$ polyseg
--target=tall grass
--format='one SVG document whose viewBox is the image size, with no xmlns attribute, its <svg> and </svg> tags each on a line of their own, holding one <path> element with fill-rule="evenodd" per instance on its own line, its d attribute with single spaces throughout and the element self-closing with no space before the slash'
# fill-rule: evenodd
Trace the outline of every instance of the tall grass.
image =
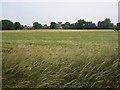
<svg viewBox="0 0 120 90">
<path fill-rule="evenodd" d="M 119 84 L 118 76 L 120 75 L 118 71 L 118 50 L 117 52 L 118 46 L 118 39 L 117 32 L 109 31 L 96 31 L 90 32 L 92 31 L 81 32 L 77 32 L 71 31 L 73 32 L 65 31 L 67 32 L 57 31 L 17 31 L 4 31 L 2 32 L 3 36 L 3 46 L 2 50 L 3 54 L 2 53 L 3 59 L 3 88 L 7 88 L 5 87 L 12 88 L 44 88 L 48 87 L 57 88 L 57 87 L 62 88 L 66 87 L 75 88 L 80 88 L 78 87 L 86 88 L 118 88 Z"/>
</svg>

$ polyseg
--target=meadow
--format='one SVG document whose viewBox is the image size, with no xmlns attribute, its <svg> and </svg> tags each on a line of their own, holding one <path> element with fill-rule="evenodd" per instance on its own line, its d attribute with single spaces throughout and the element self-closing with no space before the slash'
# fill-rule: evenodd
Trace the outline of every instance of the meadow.
<svg viewBox="0 0 120 90">
<path fill-rule="evenodd" d="M 69 30 L 64 31 L 62 30 L 15 30 L 13 31 L 1 31 L 2 33 L 2 66 L 3 88 L 66 88 L 64 87 L 73 88 L 118 88 L 119 86 L 119 82 L 118 75 L 119 77 L 118 68 L 118 33 L 113 31 L 107 31 L 101 30 L 97 31 L 95 30 L 91 31 L 87 30 L 85 31 L 81 31 L 75 30 L 77 31 Z"/>
</svg>

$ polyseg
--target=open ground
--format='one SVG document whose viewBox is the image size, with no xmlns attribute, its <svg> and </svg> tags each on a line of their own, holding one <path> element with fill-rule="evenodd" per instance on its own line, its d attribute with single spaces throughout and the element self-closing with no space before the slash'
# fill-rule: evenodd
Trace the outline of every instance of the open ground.
<svg viewBox="0 0 120 90">
<path fill-rule="evenodd" d="M 3 88 L 9 87 L 16 88 L 43 88 L 50 87 L 57 88 L 55 87 L 65 88 L 63 87 L 77 88 L 81 87 L 86 88 L 118 88 L 119 84 L 118 75 L 119 77 L 118 66 L 118 33 L 113 31 L 114 30 L 83 30 L 74 30 L 20 30 L 15 30 L 13 31 L 8 30 L 4 31 L 0 31 L 2 32 L 2 54 L 3 62 L 2 60 L 3 68 L 2 66 L 3 72 L 2 71 L 3 80 Z"/>
</svg>

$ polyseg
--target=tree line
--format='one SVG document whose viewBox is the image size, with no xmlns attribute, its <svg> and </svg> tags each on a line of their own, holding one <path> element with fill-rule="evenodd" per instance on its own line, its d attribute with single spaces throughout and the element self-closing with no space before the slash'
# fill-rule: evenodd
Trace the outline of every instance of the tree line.
<svg viewBox="0 0 120 90">
<path fill-rule="evenodd" d="M 32 26 L 22 25 L 21 26 L 20 22 L 17 22 L 13 23 L 12 21 L 8 20 L 1 20 L 0 23 L 0 29 L 5 30 L 15 30 L 30 29 L 35 29 L 33 30 L 40 29 L 109 29 L 120 30 L 120 22 L 115 25 L 113 24 L 109 18 L 104 19 L 106 20 L 100 21 L 98 22 L 97 25 L 91 21 L 86 21 L 83 19 L 81 19 L 74 23 L 65 22 L 63 25 L 62 22 L 57 22 L 59 23 L 53 22 L 51 22 L 49 27 L 47 24 L 43 25 L 38 22 L 34 22 Z"/>
</svg>

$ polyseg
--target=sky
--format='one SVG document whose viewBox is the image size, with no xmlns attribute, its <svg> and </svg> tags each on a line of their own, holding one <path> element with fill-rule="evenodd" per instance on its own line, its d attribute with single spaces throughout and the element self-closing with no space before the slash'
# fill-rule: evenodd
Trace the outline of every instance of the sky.
<svg viewBox="0 0 120 90">
<path fill-rule="evenodd" d="M 120 0 L 0 0 L 3 2 L 118 2 Z"/>
<path fill-rule="evenodd" d="M 118 21 L 118 4 L 117 0 L 106 0 L 106 3 L 105 0 L 100 2 L 101 1 L 98 1 L 92 0 L 88 2 L 87 0 L 75 1 L 77 0 L 69 0 L 71 1 L 66 0 L 59 2 L 61 1 L 49 0 L 39 0 L 41 1 L 35 0 L 29 0 L 29 2 L 26 0 L 24 0 L 24 2 L 21 0 L 22 1 L 14 0 L 2 0 L 2 17 L 0 17 L 0 19 L 8 19 L 14 21 L 12 22 L 17 22 L 18 20 L 21 24 L 26 25 L 30 25 L 30 27 L 33 23 L 34 22 L 38 22 L 44 25 L 44 24 L 48 24 L 49 25 L 51 21 L 60 22 L 64 22 L 62 23 L 68 22 L 73 23 L 80 19 L 84 19 L 87 21 L 92 21 L 95 23 L 96 23 L 105 19 L 106 18 L 110 18 L 113 23 L 117 23 Z"/>
</svg>

